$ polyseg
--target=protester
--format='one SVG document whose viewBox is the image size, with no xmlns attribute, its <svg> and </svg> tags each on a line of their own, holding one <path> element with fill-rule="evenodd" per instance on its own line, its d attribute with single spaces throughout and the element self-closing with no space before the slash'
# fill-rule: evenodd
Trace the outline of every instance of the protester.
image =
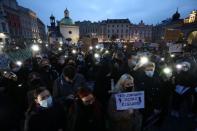
<svg viewBox="0 0 197 131">
<path fill-rule="evenodd" d="M 24 131 L 63 131 L 66 127 L 65 128 L 66 118 L 65 113 L 62 106 L 57 103 L 56 102 L 52 97 L 50 93 L 46 88 L 40 87 L 34 91 L 34 101 L 27 111 L 26 116 Z"/>
<path fill-rule="evenodd" d="M 116 85 L 114 91 L 113 89 L 114 95 L 113 93 L 109 101 L 108 111 L 110 119 L 111 129 L 111 130 L 116 131 L 140 131 L 141 129 L 142 115 L 136 110 L 132 109 L 124 110 L 120 110 L 122 111 L 117 110 L 116 103 L 115 94 L 120 93 L 124 93 L 131 92 L 135 90 L 134 84 L 134 80 L 133 77 L 127 74 L 123 74 L 125 75 L 122 75 Z"/>
<path fill-rule="evenodd" d="M 105 131 L 105 122 L 101 105 L 94 96 L 92 92 L 87 88 L 81 87 L 83 88 L 79 88 L 79 89 L 76 94 L 77 94 L 76 99 L 70 107 L 69 109 L 68 116 L 69 121 L 68 124 L 68 130 L 71 131 L 83 131 L 81 130 L 88 131 Z"/>
</svg>

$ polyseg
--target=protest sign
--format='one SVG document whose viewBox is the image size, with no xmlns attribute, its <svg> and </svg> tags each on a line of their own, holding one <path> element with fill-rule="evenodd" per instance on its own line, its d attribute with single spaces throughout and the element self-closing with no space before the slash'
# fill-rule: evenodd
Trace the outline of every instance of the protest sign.
<svg viewBox="0 0 197 131">
<path fill-rule="evenodd" d="M 121 93 L 115 94 L 116 104 L 117 110 L 121 110 L 134 109 L 140 109 L 144 108 L 144 91 L 138 91 L 140 92 L 135 92 Z"/>
</svg>

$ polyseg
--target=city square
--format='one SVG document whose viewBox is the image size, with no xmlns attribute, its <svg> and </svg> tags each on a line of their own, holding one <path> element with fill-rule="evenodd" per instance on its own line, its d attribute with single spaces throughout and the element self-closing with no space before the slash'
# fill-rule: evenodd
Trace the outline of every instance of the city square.
<svg viewBox="0 0 197 131">
<path fill-rule="evenodd" d="M 197 5 L 197 1 L 193 0 L 187 0 L 162 1 L 152 0 L 148 1 L 142 0 L 111 0 L 107 1 L 103 0 L 73 0 L 61 0 L 57 1 L 51 0 L 0 0 L 0 131 L 124 131 L 197 131 Z"/>
</svg>

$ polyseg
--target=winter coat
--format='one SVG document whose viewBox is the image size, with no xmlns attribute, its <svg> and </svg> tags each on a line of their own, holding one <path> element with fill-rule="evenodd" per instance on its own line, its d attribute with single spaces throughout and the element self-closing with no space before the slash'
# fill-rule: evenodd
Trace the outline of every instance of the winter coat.
<svg viewBox="0 0 197 131">
<path fill-rule="evenodd" d="M 108 109 L 109 119 L 110 117 L 111 130 L 116 131 L 140 131 L 141 129 L 142 119 L 142 115 L 136 110 L 124 110 L 120 111 L 116 110 L 116 105 L 115 94 L 114 94 L 112 95 L 111 96 L 111 97 L 109 101 Z"/>
<path fill-rule="evenodd" d="M 66 123 L 66 115 L 62 107 L 56 103 L 54 103 L 53 106 L 47 109 L 42 108 L 37 106 L 34 106 L 31 110 L 27 112 L 25 123 L 24 131 L 58 131 L 60 129 L 65 129 Z"/>
<path fill-rule="evenodd" d="M 68 126 L 67 130 L 70 131 L 105 131 L 105 122 L 103 113 L 102 108 L 99 102 L 97 101 L 96 101 L 91 105 L 86 106 L 79 100 L 78 100 L 74 102 L 73 105 L 70 106 L 68 114 Z"/>
</svg>

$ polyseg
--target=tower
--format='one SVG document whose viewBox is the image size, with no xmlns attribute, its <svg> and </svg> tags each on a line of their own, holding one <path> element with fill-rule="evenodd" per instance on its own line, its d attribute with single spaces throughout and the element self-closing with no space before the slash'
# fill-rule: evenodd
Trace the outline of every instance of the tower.
<svg viewBox="0 0 197 131">
<path fill-rule="evenodd" d="M 64 12 L 64 16 L 67 18 L 69 18 L 69 12 L 67 8 L 66 9 Z"/>
<path fill-rule="evenodd" d="M 180 13 L 178 11 L 178 7 L 177 10 L 175 14 L 173 14 L 172 19 L 174 21 L 181 19 L 180 18 Z"/>
<path fill-rule="evenodd" d="M 51 26 L 55 26 L 55 18 L 52 14 L 50 17 L 50 20 Z"/>
</svg>

